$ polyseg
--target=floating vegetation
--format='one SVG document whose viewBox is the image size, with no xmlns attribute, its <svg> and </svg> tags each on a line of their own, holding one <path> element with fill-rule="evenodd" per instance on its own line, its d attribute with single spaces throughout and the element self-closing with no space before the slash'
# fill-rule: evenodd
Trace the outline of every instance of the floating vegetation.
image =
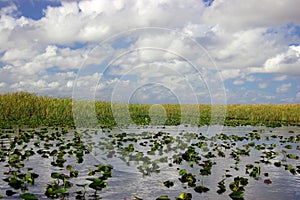
<svg viewBox="0 0 300 200">
<path fill-rule="evenodd" d="M 248 183 L 248 179 L 246 178 L 241 177 L 237 176 L 239 177 L 235 177 L 233 183 L 232 181 L 229 185 L 230 190 L 233 191 L 228 195 L 233 199 L 244 199 L 244 197 L 245 185 L 246 187 Z"/>
<path fill-rule="evenodd" d="M 186 193 L 184 192 L 180 194 L 178 198 L 175 199 L 177 200 L 191 200 L 192 198 L 192 194 L 190 193 Z"/>
<path fill-rule="evenodd" d="M 265 185 L 269 188 L 279 181 L 269 168 L 285 173 L 292 178 L 300 175 L 299 153 L 297 149 L 299 145 L 300 133 L 290 131 L 289 135 L 272 134 L 266 135 L 262 130 L 255 130 L 251 132 L 234 134 L 227 134 L 223 133 L 207 136 L 201 133 L 183 131 L 177 134 L 166 131 L 142 131 L 134 133 L 122 131 L 111 130 L 99 135 L 97 130 L 76 130 L 65 128 L 38 127 L 40 128 L 14 129 L 0 129 L 0 145 L 1 185 L 0 198 L 9 199 L 92 199 L 102 199 L 111 186 L 111 181 L 119 167 L 108 163 L 112 160 L 117 160 L 139 174 L 139 178 L 146 180 L 150 177 L 158 177 L 157 188 L 161 187 L 163 191 L 177 191 L 172 196 L 168 193 L 156 195 L 152 190 L 152 199 L 198 199 L 203 195 L 215 195 L 233 199 L 247 199 L 247 184 Z M 34 159 L 46 163 L 47 168 L 44 172 L 34 164 Z M 177 171 L 171 176 L 160 180 L 160 175 L 169 170 Z M 142 194 L 138 189 L 132 197 L 134 199 L 141 199 Z M 85 161 L 89 156 L 96 158 L 93 163 Z M 220 169 L 221 163 L 226 163 L 225 167 Z M 97 162 L 97 158 L 101 158 L 103 162 Z M 36 187 L 43 192 L 37 193 Z M 253 160 L 253 154 L 259 155 Z M 122 193 L 123 185 L 118 193 Z M 223 170 L 223 174 L 217 174 Z"/>
<path fill-rule="evenodd" d="M 170 181 L 167 181 L 163 182 L 164 186 L 166 186 L 168 188 L 172 187 L 173 185 L 174 187 L 174 182 Z"/>
<path fill-rule="evenodd" d="M 44 195 L 49 198 L 62 199 L 69 195 L 69 189 L 73 187 L 75 183 L 71 180 L 78 178 L 79 174 L 79 171 L 75 169 L 74 164 L 83 162 L 83 157 L 89 153 L 87 146 L 81 139 L 77 132 L 72 131 L 73 139 L 67 139 L 66 134 L 70 135 L 70 132 L 62 128 L 62 129 L 41 128 L 39 129 L 28 129 L 24 130 L 20 129 L 15 130 L 11 129 L 7 129 L 1 130 L 1 136 L 6 139 L 4 144 L 2 139 L 1 153 L 2 157 L 1 162 L 6 170 L 3 171 L 2 181 L 6 182 L 9 188 L 4 192 L 7 197 L 19 195 L 20 198 L 28 200 L 33 199 L 39 199 L 40 194 L 38 195 L 27 192 L 31 188 L 35 187 L 40 175 L 35 172 L 38 168 L 33 167 L 28 167 L 27 164 L 30 163 L 31 157 L 38 155 L 42 159 L 49 160 L 53 171 L 49 175 L 52 180 L 44 187 Z M 98 168 L 93 173 L 100 173 L 103 175 L 98 178 L 93 179 L 89 187 L 98 190 L 106 185 L 106 180 L 111 177 L 111 166 L 97 165 Z M 68 159 L 75 159 L 76 163 L 68 162 Z M 98 180 L 103 181 L 100 185 Z M 43 145 L 43 149 L 39 148 Z M 67 165 L 66 163 L 71 163 Z"/>
</svg>

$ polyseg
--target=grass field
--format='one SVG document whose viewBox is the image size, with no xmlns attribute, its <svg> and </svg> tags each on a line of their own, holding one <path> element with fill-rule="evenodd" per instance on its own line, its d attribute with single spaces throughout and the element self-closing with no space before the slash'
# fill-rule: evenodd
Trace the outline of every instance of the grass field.
<svg viewBox="0 0 300 200">
<path fill-rule="evenodd" d="M 48 126 L 74 126 L 72 107 L 72 99 L 68 98 L 53 98 L 41 96 L 23 92 L 4 94 L 0 95 L 0 127 L 5 128 L 16 126 L 24 126 L 35 127 L 43 125 Z M 300 104 L 260 104 L 250 105 L 234 105 L 218 106 L 226 109 L 226 115 L 224 124 L 228 126 L 249 125 L 262 125 L 274 127 L 285 125 L 300 125 Z M 184 105 L 166 104 L 162 105 L 165 111 L 159 110 L 149 114 L 152 105 L 146 104 L 128 104 L 131 119 L 134 123 L 142 125 L 150 124 L 153 116 L 157 119 L 164 118 L 163 123 L 166 125 L 178 125 L 181 123 L 188 123 L 196 125 L 211 125 L 211 115 L 212 105 Z M 113 127 L 116 123 L 112 110 L 111 103 L 98 101 L 94 103 L 98 124 L 103 127 Z M 184 106 L 184 112 L 181 111 Z M 120 116 L 122 119 L 122 112 Z"/>
</svg>

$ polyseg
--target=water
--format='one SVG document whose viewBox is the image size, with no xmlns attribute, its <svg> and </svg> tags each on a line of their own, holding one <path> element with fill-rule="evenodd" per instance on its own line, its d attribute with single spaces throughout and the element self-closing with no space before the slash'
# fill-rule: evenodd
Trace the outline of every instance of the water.
<svg viewBox="0 0 300 200">
<path fill-rule="evenodd" d="M 65 166 L 69 164 L 79 171 L 79 178 L 69 179 L 75 185 L 69 189 L 68 199 L 75 199 L 76 191 L 83 190 L 75 183 L 91 183 L 85 179 L 88 178 L 89 169 L 100 163 L 113 165 L 112 178 L 108 179 L 106 188 L 97 193 L 103 199 L 132 199 L 136 196 L 143 199 L 155 199 L 165 194 L 171 199 L 178 197 L 182 192 L 191 193 L 194 199 L 231 199 L 228 195 L 232 192 L 228 186 L 232 182 L 234 177 L 239 176 L 247 178 L 249 182 L 245 187 L 244 199 L 300 199 L 300 173 L 294 175 L 283 167 L 275 167 L 273 162 L 280 162 L 284 165 L 289 163 L 295 168 L 300 165 L 299 159 L 292 159 L 286 158 L 287 154 L 299 155 L 299 141 L 293 142 L 287 142 L 289 137 L 300 135 L 299 127 L 292 127 L 272 128 L 247 126 L 243 127 L 204 127 L 198 128 L 187 126 L 171 126 L 169 127 L 128 127 L 111 131 L 99 131 L 77 130 L 85 142 L 91 149 L 91 153 L 84 155 L 84 163 L 76 163 L 75 155 L 65 156 L 67 160 Z M 41 158 L 40 154 L 36 154 L 24 161 L 25 168 L 31 167 L 39 175 L 33 186 L 28 186 L 28 191 L 36 195 L 41 199 L 49 199 L 44 195 L 46 186 L 54 180 L 50 176 L 52 172 L 60 172 L 69 173 L 66 169 L 50 165 L 53 158 Z M 205 160 L 211 159 L 215 164 L 211 170 L 211 175 L 202 177 L 198 172 L 202 167 L 196 164 L 191 168 L 186 161 L 179 165 L 175 164 L 171 166 L 173 154 L 183 154 L 190 145 L 200 141 L 192 136 L 201 134 L 206 138 L 205 145 L 197 150 L 201 158 L 200 164 Z M 136 151 L 142 152 L 153 161 L 166 157 L 168 162 L 157 161 L 160 171 L 143 175 L 137 167 L 143 165 L 143 158 L 137 161 L 130 160 L 128 156 Z M 176 140 L 171 144 L 169 152 L 163 151 L 160 156 L 157 150 L 154 155 L 147 153 L 155 140 L 160 141 L 162 136 L 153 139 L 154 135 L 160 131 Z M 211 190 L 205 193 L 196 193 L 193 188 L 181 183 L 178 169 L 185 169 L 196 176 L 196 186 L 203 184 Z M 233 149 L 244 149 L 251 141 L 260 146 L 264 144 L 267 148 L 273 145 L 273 149 L 267 150 L 258 150 L 251 146 L 250 156 L 240 156 L 238 164 L 230 155 Z M 6 162 L 0 162 L 0 193 L 7 199 L 18 199 L 18 194 L 6 198 L 5 191 L 11 188 L 2 179 L 8 176 L 4 174 L 7 170 Z M 112 138 L 107 135 L 120 134 L 124 132 L 128 133 L 125 138 L 137 138 L 138 142 L 125 141 L 119 148 L 112 144 Z M 246 174 L 246 163 L 261 167 L 261 173 L 256 179 Z M 212 158 L 203 158 L 209 152 L 217 155 L 216 148 L 224 144 L 233 145 L 228 149 L 221 149 L 225 154 L 225 158 L 217 156 Z M 274 158 L 270 159 L 271 165 L 260 162 L 263 151 L 279 152 Z M 223 140 L 215 138 L 220 133 L 248 138 L 241 141 Z M 224 177 L 226 190 L 222 195 L 216 194 L 218 184 Z M 86 199 L 95 199 L 93 190 L 87 187 Z M 134 143 L 134 151 L 130 152 L 119 150 L 127 146 Z M 72 141 L 74 130 L 64 136 L 65 142 Z M 167 180 L 174 182 L 174 187 L 167 188 L 162 183 Z M 250 139 L 249 133 L 258 133 L 262 139 Z M 33 145 L 33 140 L 27 146 L 35 151 L 42 148 L 42 145 L 38 148 Z M 112 156 L 107 157 L 107 149 L 113 148 L 115 152 Z M 1 139 L 6 148 L 9 143 L 9 139 Z M 147 146 L 141 146 L 140 142 L 148 141 Z M 263 182 L 267 179 L 271 180 L 271 185 Z M 284 148 L 288 144 L 292 145 L 292 149 Z M 225 178 L 225 173 L 232 177 Z M 119 158 L 123 156 L 126 162 Z M 272 138 L 273 135 L 281 137 Z M 50 150 L 56 149 L 55 145 Z M 283 149 L 287 153 L 282 153 Z"/>
</svg>

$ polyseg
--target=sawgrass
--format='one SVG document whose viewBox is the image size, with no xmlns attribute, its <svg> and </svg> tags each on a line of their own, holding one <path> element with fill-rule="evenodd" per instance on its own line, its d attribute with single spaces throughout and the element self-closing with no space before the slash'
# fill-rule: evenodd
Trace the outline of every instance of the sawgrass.
<svg viewBox="0 0 300 200">
<path fill-rule="evenodd" d="M 35 127 L 43 125 L 46 126 L 74 126 L 72 107 L 72 99 L 68 98 L 56 98 L 41 96 L 24 92 L 4 94 L 0 95 L 0 127 L 4 128 L 16 126 L 24 126 Z M 256 104 L 250 105 L 246 104 L 240 105 L 219 105 L 219 107 L 226 109 L 226 114 L 224 124 L 229 126 L 248 125 L 262 125 L 275 127 L 285 125 L 300 125 L 300 104 Z M 131 122 L 142 125 L 151 124 L 151 117 L 157 119 L 163 119 L 158 121 L 162 122 L 166 125 L 192 124 L 195 125 L 210 125 L 215 122 L 211 121 L 212 105 L 201 104 L 197 105 L 193 104 L 184 105 L 174 104 L 162 104 L 164 112 L 158 108 L 158 112 L 150 113 L 152 105 L 148 104 L 128 104 Z M 115 118 L 116 114 L 126 123 L 126 115 L 122 109 L 118 110 L 118 107 L 114 106 L 109 102 L 96 101 L 94 105 L 98 123 L 102 127 L 111 127 L 119 123 Z M 126 104 L 120 104 L 121 106 Z"/>
</svg>

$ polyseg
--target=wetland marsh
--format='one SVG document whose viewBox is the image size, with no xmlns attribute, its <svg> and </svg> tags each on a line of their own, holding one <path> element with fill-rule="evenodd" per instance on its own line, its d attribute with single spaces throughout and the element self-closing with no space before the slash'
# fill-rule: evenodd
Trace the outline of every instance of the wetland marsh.
<svg viewBox="0 0 300 200">
<path fill-rule="evenodd" d="M 144 199 L 266 199 L 300 199 L 300 192 L 300 131 L 299 127 L 300 105 L 228 105 L 224 124 L 211 124 L 210 114 L 211 105 L 185 105 L 191 110 L 189 118 L 198 123 L 191 125 L 187 123 L 182 125 L 180 105 L 162 105 L 166 112 L 163 125 L 153 125 L 149 111 L 151 104 L 129 105 L 130 116 L 136 125 L 116 126 L 111 109 L 111 104 L 103 102 L 94 102 L 99 126 L 87 128 L 75 126 L 72 114 L 72 100 L 36 96 L 28 93 L 0 94 L 0 147 L 0 197 L 4 199 Z M 199 116 L 193 114 L 198 108 L 200 112 Z"/>
</svg>

